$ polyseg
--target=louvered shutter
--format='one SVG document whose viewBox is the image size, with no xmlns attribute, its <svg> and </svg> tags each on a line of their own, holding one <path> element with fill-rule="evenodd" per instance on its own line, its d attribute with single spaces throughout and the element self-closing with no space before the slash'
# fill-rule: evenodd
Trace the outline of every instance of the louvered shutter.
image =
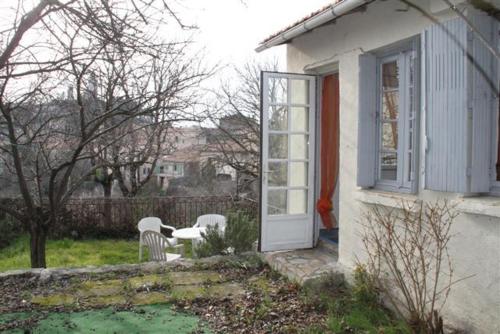
<svg viewBox="0 0 500 334">
<path fill-rule="evenodd" d="M 490 189 L 492 176 L 490 172 L 492 153 L 492 126 L 495 104 L 495 100 L 498 92 L 496 74 L 497 69 L 495 57 L 479 39 L 476 34 L 472 34 L 469 43 L 472 50 L 471 75 L 471 101 L 469 106 L 472 113 L 472 133 L 471 176 L 471 192 L 488 192 Z M 490 44 L 494 45 L 494 22 L 492 18 L 485 13 L 470 9 L 472 10 L 469 14 L 471 22 L 481 33 L 486 38 Z"/>
<path fill-rule="evenodd" d="M 376 115 L 377 99 L 376 92 L 377 80 L 376 57 L 370 54 L 364 54 L 359 57 L 359 96 L 358 129 L 358 148 L 357 171 L 357 185 L 365 188 L 375 186 L 376 148 Z"/>
<path fill-rule="evenodd" d="M 491 96 L 485 100 L 487 75 L 491 75 L 492 58 L 486 56 L 485 51 L 473 38 L 464 21 L 460 17 L 444 22 L 442 26 L 434 25 L 424 31 L 423 40 L 425 68 L 426 130 L 425 187 L 430 190 L 465 193 L 470 192 L 489 192 L 489 174 L 491 147 L 491 126 L 493 107 Z M 491 25 L 491 21 L 469 13 L 470 17 L 476 17 L 482 29 Z"/>
</svg>

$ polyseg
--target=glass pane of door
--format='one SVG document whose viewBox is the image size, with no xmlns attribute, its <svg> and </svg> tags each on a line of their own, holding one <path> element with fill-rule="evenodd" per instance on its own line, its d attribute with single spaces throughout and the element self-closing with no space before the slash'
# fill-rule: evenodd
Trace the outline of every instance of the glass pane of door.
<svg viewBox="0 0 500 334">
<path fill-rule="evenodd" d="M 260 247 L 262 251 L 308 248 L 313 247 L 314 233 L 314 205 L 312 196 L 315 192 L 310 188 L 314 183 L 314 144 L 316 88 L 316 77 L 310 75 L 267 72 L 263 72 L 261 89 L 262 99 L 262 145 L 261 224 Z"/>
<path fill-rule="evenodd" d="M 310 111 L 311 107 L 310 96 L 311 78 L 305 79 L 279 77 L 275 78 L 270 77 L 268 83 L 268 103 L 266 109 L 268 148 L 267 163 L 263 166 L 267 166 L 267 215 L 272 216 L 291 214 L 304 214 L 308 212 L 308 199 L 310 151 L 309 145 L 310 131 Z"/>
</svg>

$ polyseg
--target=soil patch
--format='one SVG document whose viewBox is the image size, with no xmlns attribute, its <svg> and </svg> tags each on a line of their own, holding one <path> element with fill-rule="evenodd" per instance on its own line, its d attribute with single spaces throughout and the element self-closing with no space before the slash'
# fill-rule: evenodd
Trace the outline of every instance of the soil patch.
<svg viewBox="0 0 500 334">
<path fill-rule="evenodd" d="M 130 271 L 75 275 L 44 280 L 28 275 L 0 280 L 0 330 L 20 330 L 33 327 L 34 332 L 67 333 L 92 332 L 97 333 L 123 332 L 123 326 L 128 326 L 126 332 L 169 333 L 170 328 L 177 329 L 173 333 L 203 333 L 207 329 L 199 324 L 207 324 L 213 333 L 295 333 L 313 325 L 324 324 L 326 320 L 326 311 L 317 309 L 304 301 L 298 285 L 277 274 L 259 260 L 252 258 L 235 259 L 227 258 L 220 261 L 198 263 L 190 267 L 161 268 L 155 272 Z M 191 332 L 180 329 L 186 323 Z M 100 325 L 99 330 L 92 327 Z M 104 322 L 105 316 L 110 322 Z"/>
</svg>

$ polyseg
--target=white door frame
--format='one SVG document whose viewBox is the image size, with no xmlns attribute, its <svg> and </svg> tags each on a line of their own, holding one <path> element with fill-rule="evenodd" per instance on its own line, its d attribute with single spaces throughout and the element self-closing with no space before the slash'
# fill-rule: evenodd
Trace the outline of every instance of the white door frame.
<svg viewBox="0 0 500 334">
<path fill-rule="evenodd" d="M 322 71 L 316 70 L 315 71 L 309 70 L 311 74 L 316 74 L 318 79 L 317 81 L 316 118 L 316 143 L 315 148 L 316 152 L 315 169 L 315 202 L 319 201 L 321 189 L 321 168 L 320 164 L 321 154 L 321 112 L 322 105 L 321 104 L 323 92 L 323 81 L 326 76 L 333 75 L 338 75 L 340 81 L 339 62 L 335 62 L 330 64 L 321 66 Z M 319 241 L 320 232 L 322 225 L 321 217 L 316 209 L 314 217 L 314 246 L 316 247 Z M 335 196 L 339 196 L 340 187 L 339 186 L 340 180 L 338 177 L 336 187 L 332 201 L 335 211 Z M 337 211 L 336 214 L 337 222 L 339 222 L 339 214 Z M 340 158 L 340 146 L 339 148 L 339 160 Z M 339 203 L 337 203 L 337 208 L 339 209 Z M 340 98 L 340 91 L 339 96 Z"/>
<path fill-rule="evenodd" d="M 271 72 L 262 72 L 261 79 L 261 169 L 260 214 L 260 227 L 259 250 L 266 251 L 312 248 L 315 242 L 315 225 L 314 220 L 315 212 L 316 182 L 315 178 L 316 166 L 315 154 L 317 149 L 316 144 L 316 111 L 317 77 L 313 75 Z M 291 130 L 291 116 L 287 120 L 287 131 L 269 130 L 269 87 L 268 83 L 270 78 L 287 79 L 287 96 L 286 107 L 291 108 L 291 79 L 307 80 L 309 98 L 307 106 L 309 110 L 308 119 L 308 132 L 296 132 Z M 268 182 L 269 177 L 268 161 L 275 162 L 287 162 L 287 166 L 292 162 L 306 162 L 308 167 L 307 174 L 307 187 L 292 187 L 288 183 L 290 176 L 290 168 L 287 169 L 287 185 L 282 187 L 269 187 Z M 288 191 L 299 190 L 307 190 L 307 208 L 305 213 L 296 214 L 288 213 L 273 215 L 268 215 L 268 190 L 286 190 L 287 211 L 290 210 Z M 269 159 L 269 137 L 273 134 L 287 134 L 288 148 L 288 154 L 286 159 Z M 308 159 L 291 159 L 291 142 L 290 137 L 295 134 L 300 135 L 308 135 Z"/>
</svg>

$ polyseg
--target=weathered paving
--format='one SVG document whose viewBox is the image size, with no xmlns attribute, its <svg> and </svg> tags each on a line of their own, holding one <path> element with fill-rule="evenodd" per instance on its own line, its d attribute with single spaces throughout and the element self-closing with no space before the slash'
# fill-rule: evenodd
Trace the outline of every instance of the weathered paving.
<svg viewBox="0 0 500 334">
<path fill-rule="evenodd" d="M 263 254 L 264 260 L 275 270 L 292 280 L 302 284 L 308 280 L 316 278 L 326 273 L 341 271 L 341 269 L 337 263 L 338 257 L 338 253 L 336 247 L 329 247 L 321 246 L 316 248 L 303 250 L 268 252 Z"/>
<path fill-rule="evenodd" d="M 192 299 L 201 297 L 214 298 L 220 298 L 243 295 L 245 291 L 242 285 L 236 282 L 225 282 L 223 277 L 219 273 L 212 271 L 189 271 L 185 272 L 168 272 L 160 274 L 152 274 L 121 279 L 90 280 L 74 284 L 54 293 L 45 293 L 31 296 L 31 303 L 42 307 L 85 305 L 83 306 L 102 306 L 128 304 L 139 305 L 153 304 L 169 302 L 180 299 Z"/>
</svg>

